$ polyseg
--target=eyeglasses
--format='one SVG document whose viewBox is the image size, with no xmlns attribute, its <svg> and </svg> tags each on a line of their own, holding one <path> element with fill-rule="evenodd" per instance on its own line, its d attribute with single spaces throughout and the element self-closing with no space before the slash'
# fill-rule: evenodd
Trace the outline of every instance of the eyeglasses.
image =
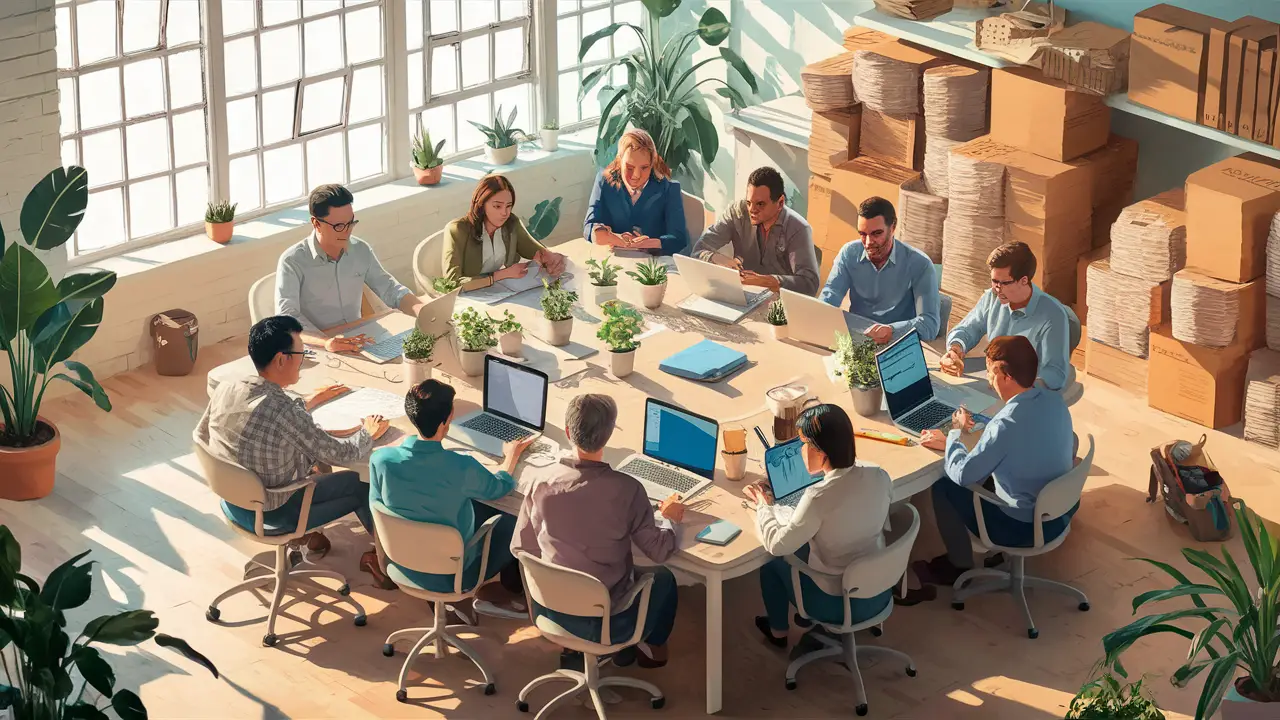
<svg viewBox="0 0 1280 720">
<path fill-rule="evenodd" d="M 314 358 L 316 355 L 315 351 L 309 349 L 305 349 L 302 351 L 294 351 L 290 350 L 286 351 L 281 351 L 282 354 L 290 356 L 302 356 L 306 358 Z"/>
<path fill-rule="evenodd" d="M 330 226 L 334 231 L 341 233 L 354 228 L 359 222 L 358 220 L 354 220 L 344 223 L 332 223 L 320 218 L 315 218 L 313 215 L 313 219 L 317 220 L 317 221 Z"/>
<path fill-rule="evenodd" d="M 1018 279 L 1004 280 L 998 280 L 993 278 L 990 282 L 993 287 L 997 287 L 1001 288 L 1009 286 L 1018 282 Z"/>
</svg>

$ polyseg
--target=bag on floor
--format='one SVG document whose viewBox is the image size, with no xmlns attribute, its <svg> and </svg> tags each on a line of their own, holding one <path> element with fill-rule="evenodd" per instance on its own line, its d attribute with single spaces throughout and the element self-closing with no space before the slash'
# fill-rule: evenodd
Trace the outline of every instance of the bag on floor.
<svg viewBox="0 0 1280 720">
<path fill-rule="evenodd" d="M 1231 499 L 1229 488 L 1205 450 L 1207 436 L 1203 435 L 1196 445 L 1179 440 L 1153 448 L 1148 502 L 1156 502 L 1157 493 L 1163 496 L 1166 511 L 1175 520 L 1186 525 L 1195 539 L 1202 542 L 1227 540 L 1231 532 L 1229 508 Z"/>
</svg>

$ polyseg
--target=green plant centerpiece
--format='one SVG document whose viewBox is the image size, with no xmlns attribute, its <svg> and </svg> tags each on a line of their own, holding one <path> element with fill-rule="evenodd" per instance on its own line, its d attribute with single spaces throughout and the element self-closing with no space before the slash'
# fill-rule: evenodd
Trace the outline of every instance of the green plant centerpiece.
<svg viewBox="0 0 1280 720">
<path fill-rule="evenodd" d="M 651 258 L 645 262 L 639 265 L 633 270 L 627 271 L 626 275 L 634 279 L 641 287 L 642 304 L 648 309 L 655 309 L 661 306 L 667 288 L 668 272 L 666 265 L 655 258 Z"/>
<path fill-rule="evenodd" d="M 768 305 L 765 318 L 771 329 L 774 339 L 782 339 L 788 337 L 788 323 L 785 309 L 780 298 L 773 301 Z"/>
<path fill-rule="evenodd" d="M 115 655 L 99 652 L 103 646 L 132 647 L 154 638 L 156 645 L 176 651 L 206 668 L 217 679 L 218 671 L 211 662 L 182 639 L 156 632 L 160 621 L 149 610 L 130 610 L 92 618 L 73 638 L 68 630 L 66 612 L 84 606 L 91 598 L 93 581 L 92 562 L 82 562 L 90 552 L 81 553 L 52 570 L 43 585 L 21 571 L 22 549 L 7 526 L 0 526 L 0 636 L 5 644 L 3 669 L 6 685 L 0 685 L 0 709 L 8 709 L 13 720 L 106 720 L 108 708 L 123 720 L 145 719 L 148 711 L 135 691 L 116 687 L 116 674 L 107 660 Z"/>
<path fill-rule="evenodd" d="M 424 130 L 420 124 L 418 130 L 413 138 L 411 148 L 412 166 L 415 177 L 419 185 L 427 186 L 437 184 L 441 179 L 443 168 L 443 160 L 441 152 L 447 140 L 443 139 L 433 145 L 429 130 Z"/>
<path fill-rule="evenodd" d="M 1132 683 L 1123 682 L 1109 672 L 1105 672 L 1086 683 L 1072 700 L 1065 720 L 1166 720 L 1166 716 L 1156 705 L 1148 690 L 1143 687 L 1144 681 L 1140 679 Z"/>
<path fill-rule="evenodd" d="M 507 117 L 503 119 L 503 107 L 498 106 L 493 123 L 487 126 L 473 121 L 468 121 L 485 136 L 486 156 L 487 161 L 496 165 L 507 165 L 514 161 L 518 153 L 518 144 L 526 136 L 526 132 L 514 126 L 518 108 L 513 108 Z"/>
<path fill-rule="evenodd" d="M 410 385 L 414 386 L 431 377 L 431 362 L 438 337 L 424 333 L 415 327 L 403 343 L 403 363 Z"/>
<path fill-rule="evenodd" d="M 502 318 L 494 320 L 499 340 L 501 351 L 504 355 L 518 357 L 522 354 L 523 326 L 509 310 L 504 310 Z"/>
<path fill-rule="evenodd" d="M 597 133 L 595 157 L 599 167 L 609 163 L 616 143 L 629 125 L 644 129 L 654 138 L 659 153 L 673 170 L 687 169 L 695 152 L 700 156 L 704 166 L 710 168 L 721 143 L 701 86 L 716 83 L 715 93 L 737 111 L 748 106 L 741 92 L 716 74 L 703 71 L 703 79 L 698 79 L 700 69 L 714 62 L 724 62 L 754 95 L 758 90 L 756 78 L 744 60 L 729 47 L 720 47 L 730 35 L 731 24 L 718 8 L 710 8 L 703 13 L 696 29 L 660 44 L 660 19 L 670 17 L 681 5 L 680 0 L 642 0 L 651 17 L 650 30 L 631 23 L 615 22 L 585 37 L 580 44 L 579 61 L 584 61 L 593 46 L 624 28 L 638 37 L 640 47 L 630 54 L 600 66 L 584 78 L 577 97 L 580 103 L 601 81 L 612 77 L 613 68 L 620 66 L 625 70 L 626 84 L 601 86 L 599 97 L 602 109 Z M 693 62 L 691 57 L 700 44 L 718 48 L 719 56 Z"/>
<path fill-rule="evenodd" d="M 1248 707 L 1253 703 L 1280 704 L 1280 637 L 1276 630 L 1280 617 L 1280 540 L 1271 534 L 1262 520 L 1239 499 L 1234 499 L 1236 520 L 1249 563 L 1248 579 L 1225 544 L 1221 547 L 1221 559 L 1202 549 L 1183 548 L 1182 557 L 1207 579 L 1196 582 L 1172 565 L 1151 559 L 1139 558 L 1172 578 L 1177 583 L 1172 588 L 1143 592 L 1133 599 L 1133 613 L 1150 604 L 1186 598 L 1192 606 L 1147 615 L 1103 637 L 1104 664 L 1123 678 L 1127 675 L 1119 656 L 1141 638 L 1169 632 L 1191 640 L 1186 662 L 1169 678 L 1176 687 L 1185 687 L 1193 679 L 1207 671 L 1196 709 L 1195 720 L 1209 720 L 1221 707 L 1223 719 L 1264 717 Z M 1193 618 L 1204 623 L 1196 633 L 1173 623 Z"/>
<path fill-rule="evenodd" d="M 44 497 L 52 491 L 56 474 L 56 459 L 61 439 L 54 422 L 39 416 L 46 390 L 54 379 L 69 383 L 85 394 L 103 411 L 111 411 L 111 401 L 88 367 L 69 358 L 94 337 L 104 314 L 104 295 L 117 283 L 114 271 L 92 269 L 70 274 L 55 283 L 37 251 L 52 251 L 64 245 L 79 227 L 88 203 L 88 174 L 84 168 L 74 166 L 52 170 L 31 190 L 22 204 L 19 221 L 22 237 L 8 243 L 0 229 L 0 349 L 6 354 L 10 372 L 8 385 L 0 384 L 0 454 L 0 498 L 19 500 Z"/>
<path fill-rule="evenodd" d="M 543 123 L 540 132 L 540 141 L 543 149 L 548 152 L 554 152 L 558 150 L 558 138 L 560 130 L 558 122 L 553 118 Z"/>
<path fill-rule="evenodd" d="M 604 314 L 604 318 L 597 332 L 597 338 L 605 342 L 610 350 L 611 372 L 619 378 L 629 375 L 634 369 L 635 350 L 639 346 L 634 337 L 639 334 L 644 320 L 640 313 L 627 304 L 617 300 L 604 303 L 601 307 Z"/>
<path fill-rule="evenodd" d="M 237 205 L 226 201 L 216 201 L 207 203 L 205 218 L 206 234 L 212 240 L 220 244 L 227 244 L 233 235 L 234 229 L 234 221 Z"/>
<path fill-rule="evenodd" d="M 833 359 L 836 372 L 851 392 L 855 412 L 864 417 L 871 417 L 880 411 L 882 396 L 882 389 L 875 360 L 876 346 L 870 339 L 859 337 L 855 339 L 848 333 L 837 333 L 835 337 L 836 343 Z"/>
<path fill-rule="evenodd" d="M 461 279 L 454 274 L 444 276 L 431 279 L 431 287 L 433 292 L 438 296 L 445 295 L 461 287 Z"/>
<path fill-rule="evenodd" d="M 479 312 L 474 307 L 469 307 L 453 315 L 454 336 L 458 339 L 460 360 L 463 372 L 470 376 L 476 376 L 483 373 L 485 356 L 489 350 L 498 344 L 495 332 L 496 328 L 494 320 L 487 315 Z"/>
<path fill-rule="evenodd" d="M 572 309 L 578 298 L 577 293 L 563 288 L 560 279 L 549 283 L 544 277 L 543 282 L 544 290 L 540 299 L 540 303 L 547 326 L 544 332 L 544 339 L 553 346 L 563 346 L 569 343 L 572 331 L 573 315 Z"/>
<path fill-rule="evenodd" d="M 617 295 L 618 274 L 622 267 L 611 263 L 606 257 L 604 260 L 588 259 L 586 263 L 591 284 L 592 300 L 596 305 L 602 305 L 608 301 L 616 299 Z"/>
</svg>

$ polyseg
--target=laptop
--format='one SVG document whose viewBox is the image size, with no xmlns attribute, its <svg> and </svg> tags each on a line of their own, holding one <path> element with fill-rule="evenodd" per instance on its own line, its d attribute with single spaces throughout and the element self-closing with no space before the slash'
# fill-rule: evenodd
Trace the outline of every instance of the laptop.
<svg viewBox="0 0 1280 720">
<path fill-rule="evenodd" d="M 660 400 L 649 398 L 646 402 L 642 453 L 629 456 L 617 469 L 640 481 L 650 499 L 658 503 L 676 492 L 685 500 L 711 485 L 714 477 L 719 435 L 717 421 L 688 411 Z"/>
<path fill-rule="evenodd" d="M 948 427 L 956 407 L 935 398 L 932 382 L 918 332 L 913 329 L 876 354 L 876 362 L 890 416 L 896 426 L 914 436 L 919 436 L 925 429 Z"/>
<path fill-rule="evenodd" d="M 548 390 L 548 376 L 541 371 L 489 354 L 485 359 L 483 401 L 483 409 L 455 420 L 451 425 L 447 435 L 451 439 L 467 445 L 493 457 L 502 457 L 503 447 L 506 442 L 540 434 L 544 428 Z"/>
<path fill-rule="evenodd" d="M 406 314 L 395 311 L 350 329 L 344 333 L 348 336 L 364 334 L 374 342 L 360 350 L 360 356 L 378 363 L 385 363 L 401 358 L 403 351 L 403 343 L 415 327 L 425 334 L 439 336 L 447 334 L 451 327 L 450 322 L 458 291 L 434 298 L 423 306 L 416 320 Z"/>
<path fill-rule="evenodd" d="M 804 462 L 802 454 L 803 443 L 797 438 L 787 442 L 778 444 L 766 449 L 764 459 L 766 475 L 776 505 L 794 509 L 798 504 L 806 488 L 823 480 L 824 473 L 810 474 Z"/>
<path fill-rule="evenodd" d="M 676 254 L 673 260 L 691 295 L 678 304 L 679 308 L 694 315 L 730 324 L 736 323 L 773 295 L 768 289 L 745 289 L 738 270 Z"/>
<path fill-rule="evenodd" d="M 875 323 L 863 317 L 830 305 L 817 298 L 782 288 L 780 296 L 787 319 L 788 334 L 791 339 L 804 343 L 827 349 L 835 349 L 835 338 L 837 333 L 850 333 L 855 335 L 863 333 Z"/>
</svg>

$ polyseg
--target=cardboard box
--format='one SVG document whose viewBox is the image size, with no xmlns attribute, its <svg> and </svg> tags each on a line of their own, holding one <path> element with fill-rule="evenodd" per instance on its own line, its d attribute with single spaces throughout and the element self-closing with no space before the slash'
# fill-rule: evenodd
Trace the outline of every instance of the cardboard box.
<svg viewBox="0 0 1280 720">
<path fill-rule="evenodd" d="M 1260 56 L 1257 87 L 1257 101 L 1253 126 L 1253 141 L 1264 143 L 1270 142 L 1271 125 L 1272 89 L 1277 51 L 1276 49 L 1263 50 Z"/>
<path fill-rule="evenodd" d="M 830 180 L 820 177 L 811 177 L 808 186 L 808 202 L 806 218 L 810 225 L 815 246 L 826 247 L 827 239 L 829 232 L 832 194 Z"/>
<path fill-rule="evenodd" d="M 1206 73 L 1206 85 L 1201 124 L 1221 130 L 1225 128 L 1226 109 L 1228 104 L 1229 76 L 1229 53 L 1231 46 L 1231 35 L 1254 23 L 1254 18 L 1243 18 L 1234 22 L 1210 27 L 1209 58 Z M 1238 104 L 1238 85 L 1234 94 Z M 1243 49 L 1242 43 L 1240 47 L 1241 53 Z M 1237 84 L 1239 79 L 1238 74 L 1236 78 Z"/>
<path fill-rule="evenodd" d="M 1238 310 L 1235 320 L 1235 333 L 1233 342 L 1245 346 L 1246 350 L 1252 350 L 1265 345 L 1266 310 L 1265 279 L 1261 278 L 1247 283 L 1235 283 L 1223 281 L 1205 274 L 1194 268 L 1188 267 L 1175 273 L 1174 280 L 1185 282 L 1221 293 L 1226 296 L 1235 296 Z"/>
<path fill-rule="evenodd" d="M 1085 362 L 1087 374 L 1140 396 L 1148 395 L 1148 387 L 1149 361 L 1110 347 L 1086 335 L 1081 344 L 1087 346 Z"/>
<path fill-rule="evenodd" d="M 1096 208 L 1117 203 L 1127 197 L 1131 197 L 1136 177 L 1139 148 L 1136 140 L 1113 134 L 1109 136 L 1107 143 L 1101 148 L 1069 162 L 1070 165 L 1084 168 L 1089 175 L 1091 192 L 1090 207 Z"/>
<path fill-rule="evenodd" d="M 1089 216 L 1065 214 L 1052 217 L 1033 225 L 1019 224 L 1006 219 L 1004 225 L 1004 242 L 1025 242 L 1037 258 L 1037 273 L 1034 281 L 1038 283 L 1046 272 L 1059 272 L 1075 264 L 1080 256 L 1091 251 L 1092 230 Z M 1074 302 L 1074 291 L 1070 296 Z"/>
<path fill-rule="evenodd" d="M 862 107 L 860 104 L 843 110 L 823 112 L 815 111 L 812 115 L 812 127 L 809 146 L 808 167 L 813 174 L 829 178 L 834 166 L 847 162 L 858 155 L 862 120 Z"/>
<path fill-rule="evenodd" d="M 919 115 L 898 116 L 864 108 L 862 114 L 859 154 L 870 156 L 901 167 L 922 170 L 925 146 L 925 126 L 923 116 Z"/>
<path fill-rule="evenodd" d="M 1169 189 L 1147 199 L 1146 201 L 1158 204 L 1179 212 L 1186 212 L 1186 192 L 1184 188 L 1181 186 Z"/>
<path fill-rule="evenodd" d="M 1248 29 L 1247 25 L 1228 37 L 1225 81 L 1224 82 L 1224 104 L 1222 130 L 1231 134 L 1236 134 L 1242 103 L 1245 55 L 1245 42 L 1241 32 Z"/>
<path fill-rule="evenodd" d="M 1036 276 L 1032 281 L 1040 287 L 1042 291 L 1052 296 L 1065 305 L 1072 305 L 1076 303 L 1078 255 L 1062 261 L 1060 265 L 1043 267 L 1038 264 Z"/>
<path fill-rule="evenodd" d="M 1250 351 L 1241 343 L 1235 343 L 1225 348 L 1207 348 L 1176 340 L 1167 325 L 1151 331 L 1148 389 L 1148 403 L 1151 407 L 1211 428 L 1220 428 L 1239 422 L 1242 416 L 1244 388 Z"/>
<path fill-rule="evenodd" d="M 1259 75 L 1261 56 L 1264 51 L 1276 51 L 1280 26 L 1273 23 L 1261 22 L 1243 29 L 1233 37 L 1240 38 L 1244 48 L 1240 98 L 1240 110 L 1235 131 L 1238 136 L 1252 139 L 1254 131 L 1253 126 L 1260 92 L 1259 83 Z M 1269 87 L 1260 94 L 1269 96 Z"/>
<path fill-rule="evenodd" d="M 894 202 L 898 199 L 903 186 L 921 177 L 920 172 L 895 166 L 871 157 L 862 156 L 833 169 L 831 181 L 830 223 L 827 230 L 824 248 L 837 250 L 857 237 L 857 209 L 861 202 L 869 197 L 878 196 Z"/>
<path fill-rule="evenodd" d="M 1131 34 L 1121 29 L 1090 21 L 1085 21 L 1069 26 L 1049 36 L 1047 46 L 1043 49 L 1041 66 L 1043 75 L 1048 78 L 1061 80 L 1074 87 L 1102 96 L 1125 91 L 1128 83 L 1131 48 Z"/>
<path fill-rule="evenodd" d="M 999 161 L 1005 166 L 1004 216 L 1010 222 L 1030 227 L 1044 226 L 1050 219 L 1063 215 L 1072 215 L 1073 225 L 1089 227 L 1087 220 L 1092 206 L 1092 174 L 1087 167 L 1058 162 L 1026 151 L 1014 150 L 1001 157 Z"/>
<path fill-rule="evenodd" d="M 1166 4 L 1160 4 L 1139 12 L 1134 18 L 1130 60 L 1128 98 L 1134 102 L 1191 122 L 1201 122 L 1204 111 L 1205 89 L 1209 58 L 1210 29 L 1226 27 L 1226 21 Z"/>
<path fill-rule="evenodd" d="M 843 45 L 846 50 L 851 51 L 873 49 L 879 45 L 898 43 L 897 38 L 872 29 L 858 26 L 852 26 L 843 33 Z"/>
<path fill-rule="evenodd" d="M 1111 233 L 1112 227 L 1124 209 L 1133 204 L 1132 197 L 1132 189 L 1118 198 L 1116 202 L 1107 204 L 1093 209 L 1091 219 L 1092 230 L 1091 243 L 1091 249 L 1097 249 L 1109 245 L 1111 241 Z"/>
<path fill-rule="evenodd" d="M 1187 265 L 1198 268 L 1214 277 L 1232 282 L 1247 282 L 1264 274 L 1266 265 L 1266 245 L 1272 218 L 1280 208 L 1280 162 L 1251 152 L 1216 163 L 1189 176 L 1186 182 L 1187 242 Z"/>
<path fill-rule="evenodd" d="M 1051 159 L 1062 161 L 1074 159 L 1105 145 L 1110 135 L 1110 109 L 1103 102 L 1103 97 L 1078 91 L 1059 81 L 1042 79 L 1034 70 L 1026 68 L 1004 68 L 992 72 L 991 139 Z"/>
</svg>

